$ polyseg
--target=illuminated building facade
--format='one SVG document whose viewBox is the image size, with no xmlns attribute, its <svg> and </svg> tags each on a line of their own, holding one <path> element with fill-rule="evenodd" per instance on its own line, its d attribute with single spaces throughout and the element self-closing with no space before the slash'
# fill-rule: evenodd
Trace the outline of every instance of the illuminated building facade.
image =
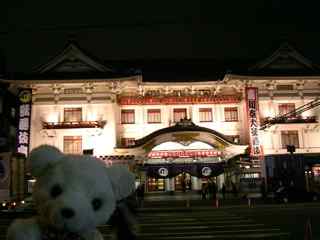
<svg viewBox="0 0 320 240">
<path fill-rule="evenodd" d="M 208 177 L 214 177 L 220 188 L 224 182 L 228 187 L 233 182 L 245 192 L 255 187 L 265 180 L 280 181 L 281 174 L 293 174 L 290 179 L 298 185 L 305 186 L 305 173 L 315 169 L 314 173 L 318 175 L 317 164 L 320 160 L 320 127 L 319 122 L 320 110 L 317 106 L 316 99 L 320 94 L 320 68 L 304 57 L 289 45 L 284 45 L 266 59 L 232 71 L 209 69 L 214 74 L 203 76 L 201 69 L 195 70 L 196 74 L 192 75 L 188 66 L 176 71 L 164 68 L 150 77 L 147 67 L 140 70 L 117 71 L 91 58 L 74 43 L 70 43 L 63 51 L 46 64 L 41 66 L 34 74 L 7 80 L 11 84 L 17 88 L 32 89 L 32 111 L 30 121 L 30 149 L 44 143 L 54 145 L 66 153 L 84 153 L 92 154 L 100 158 L 108 164 L 128 164 L 137 174 L 138 180 L 146 182 L 148 191 L 199 190 Z M 290 113 L 310 102 L 314 103 L 309 109 L 297 114 L 290 114 L 283 118 L 273 118 L 279 115 Z M 296 147 L 293 154 L 288 153 L 287 145 Z M 232 161 L 238 168 L 232 172 Z M 300 161 L 302 166 L 294 165 Z M 169 78 L 169 72 L 175 72 Z"/>
</svg>

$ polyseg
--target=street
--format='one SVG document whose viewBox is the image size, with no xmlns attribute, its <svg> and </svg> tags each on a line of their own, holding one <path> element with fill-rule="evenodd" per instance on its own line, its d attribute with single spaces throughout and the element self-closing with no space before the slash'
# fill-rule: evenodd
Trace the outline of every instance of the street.
<svg viewBox="0 0 320 240">
<path fill-rule="evenodd" d="M 314 239 L 320 239 L 320 230 L 315 227 L 320 225 L 320 203 L 278 204 L 257 204 L 250 208 L 246 205 L 227 205 L 217 208 L 208 204 L 201 206 L 199 201 L 190 201 L 189 203 L 184 201 L 163 201 L 159 202 L 154 201 L 150 202 L 145 202 L 145 207 L 138 211 L 138 239 L 166 240 L 175 239 L 295 239 L 303 240 L 305 229 L 306 219 L 310 219 Z M 8 226 L 12 219 L 19 217 L 27 217 L 29 214 L 13 213 L 1 213 L 0 228 L 0 240 L 5 239 L 5 234 Z M 99 229 L 107 239 L 111 232 L 110 226 L 104 225 L 99 227 Z"/>
</svg>

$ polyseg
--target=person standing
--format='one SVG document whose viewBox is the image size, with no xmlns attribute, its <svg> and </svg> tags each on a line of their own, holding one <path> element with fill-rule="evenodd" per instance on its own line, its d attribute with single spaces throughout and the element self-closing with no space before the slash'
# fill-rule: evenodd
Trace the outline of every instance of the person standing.
<svg viewBox="0 0 320 240">
<path fill-rule="evenodd" d="M 142 182 L 138 187 L 136 191 L 138 203 L 138 205 L 140 208 L 143 207 L 144 196 L 145 190 L 145 184 Z"/>
<path fill-rule="evenodd" d="M 213 182 L 212 180 L 211 187 L 212 200 L 216 200 L 217 196 L 217 186 L 214 180 Z"/>
<path fill-rule="evenodd" d="M 226 188 L 225 184 L 223 183 L 221 191 L 223 199 L 225 200 Z"/>
<path fill-rule="evenodd" d="M 201 194 L 202 200 L 206 200 L 207 197 L 207 193 L 208 187 L 206 183 L 202 183 Z"/>
</svg>

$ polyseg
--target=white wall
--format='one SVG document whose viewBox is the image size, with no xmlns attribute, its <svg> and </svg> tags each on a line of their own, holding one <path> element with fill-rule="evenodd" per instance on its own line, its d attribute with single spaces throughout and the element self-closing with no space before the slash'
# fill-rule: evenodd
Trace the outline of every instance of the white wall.
<svg viewBox="0 0 320 240">
<path fill-rule="evenodd" d="M 116 145 L 116 124 L 115 107 L 113 103 L 105 104 L 100 103 L 98 104 L 90 104 L 58 104 L 57 105 L 51 104 L 42 104 L 44 105 L 37 104 L 33 105 L 32 113 L 31 132 L 31 149 L 42 144 L 51 144 L 56 146 L 63 151 L 63 136 L 82 136 L 83 145 L 83 149 L 87 149 L 94 148 L 94 155 L 103 155 L 112 154 L 113 150 Z M 65 129 L 43 130 L 42 127 L 42 121 L 53 122 L 63 122 L 63 112 L 65 107 L 82 107 L 83 121 L 105 120 L 106 124 L 103 129 L 85 128 L 87 129 Z"/>
</svg>

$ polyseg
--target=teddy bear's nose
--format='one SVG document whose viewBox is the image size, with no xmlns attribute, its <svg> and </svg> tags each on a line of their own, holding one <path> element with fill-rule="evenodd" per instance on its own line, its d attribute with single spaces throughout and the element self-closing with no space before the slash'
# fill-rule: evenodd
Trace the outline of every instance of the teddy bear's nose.
<svg viewBox="0 0 320 240">
<path fill-rule="evenodd" d="M 67 218 L 72 218 L 75 214 L 74 210 L 70 208 L 64 208 L 61 210 L 61 214 L 63 217 L 69 219 Z"/>
</svg>

